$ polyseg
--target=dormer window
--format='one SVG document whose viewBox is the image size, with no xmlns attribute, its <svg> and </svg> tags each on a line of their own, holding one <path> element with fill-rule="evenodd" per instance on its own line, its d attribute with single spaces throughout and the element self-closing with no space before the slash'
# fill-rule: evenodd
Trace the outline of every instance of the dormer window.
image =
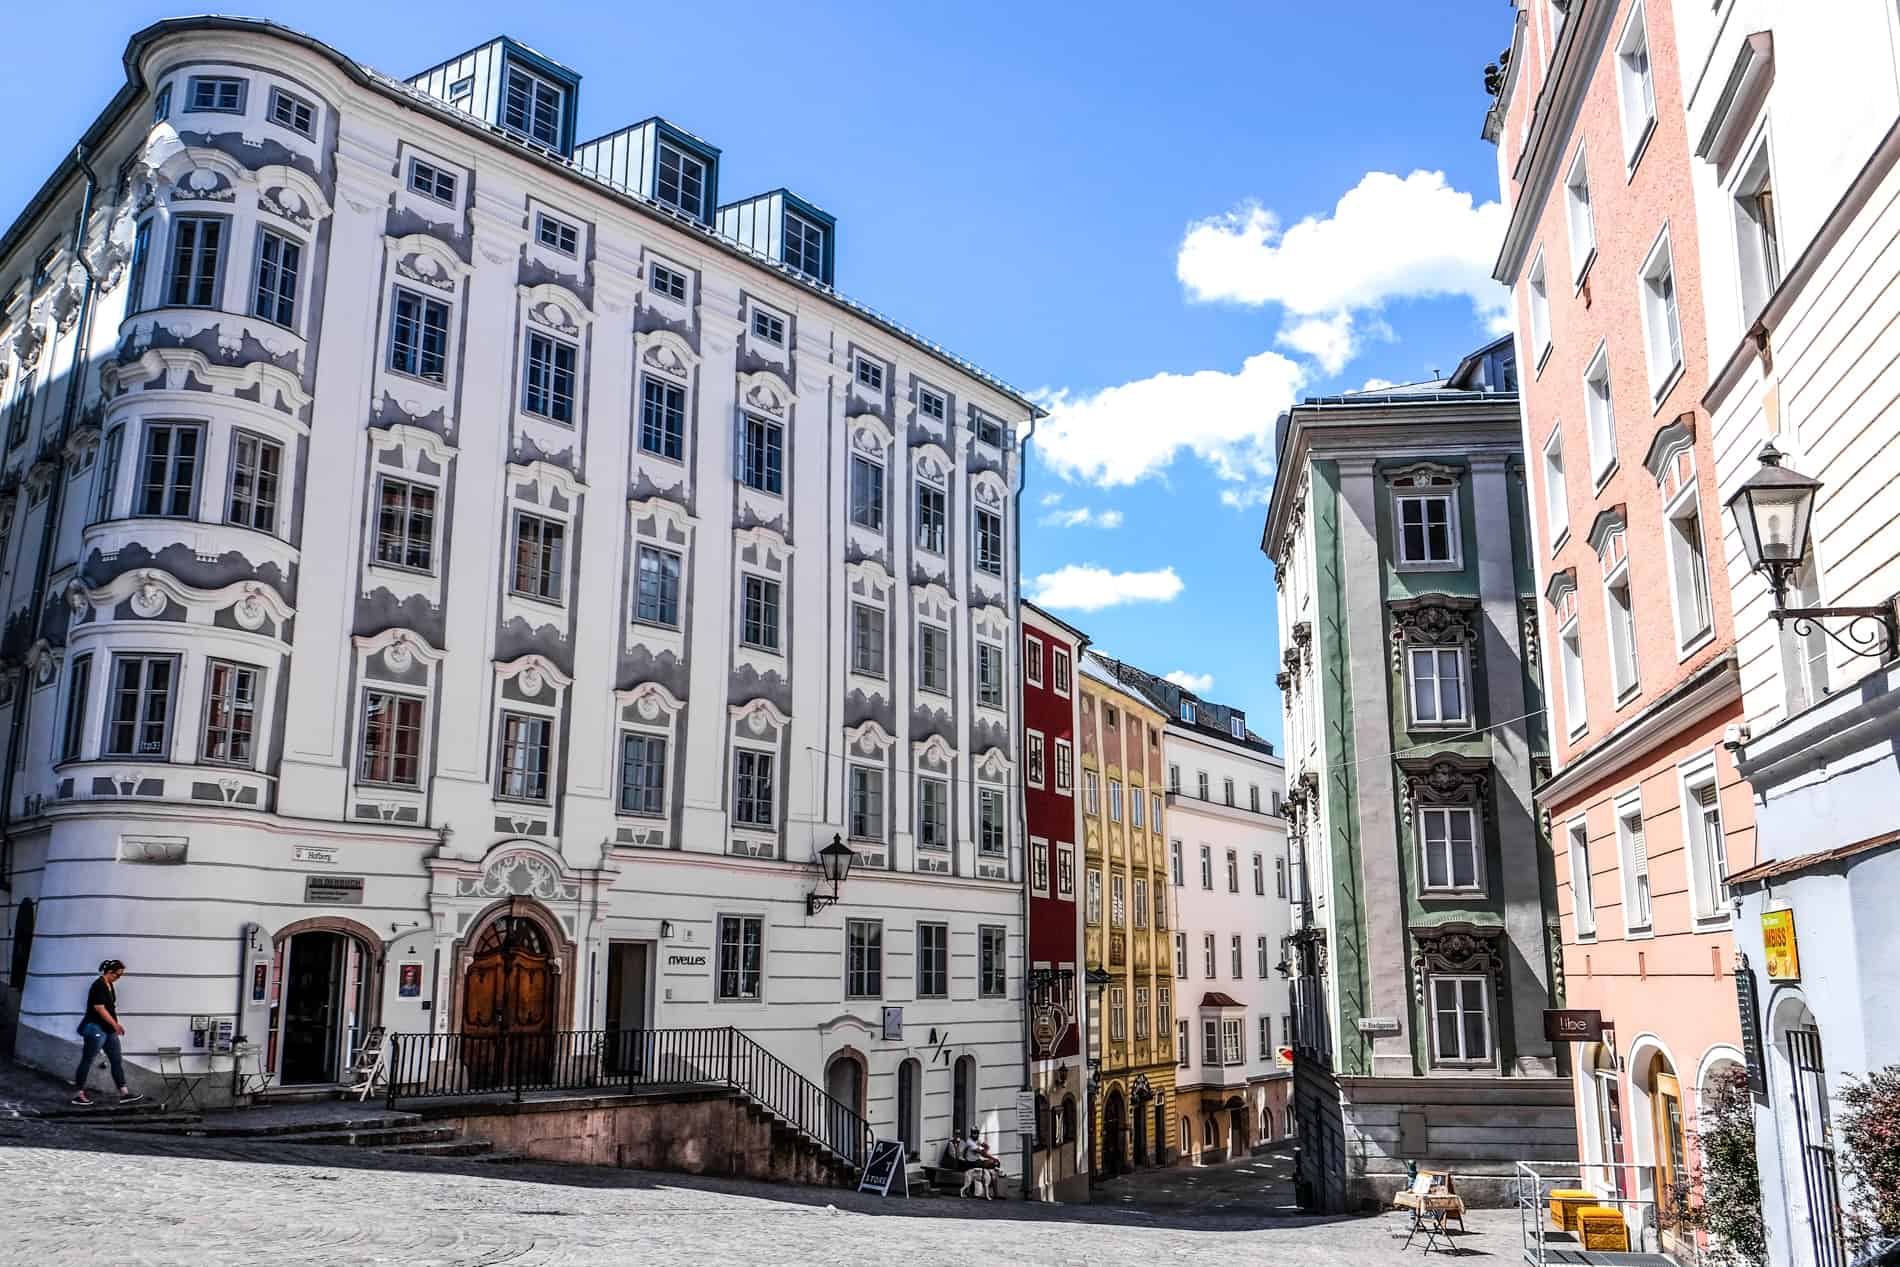
<svg viewBox="0 0 1900 1267">
<path fill-rule="evenodd" d="M 561 88 L 517 65 L 510 64 L 507 69 L 502 121 L 504 126 L 550 148 L 560 149 L 565 95 Z"/>
<path fill-rule="evenodd" d="M 658 167 L 655 195 L 659 201 L 675 207 L 697 219 L 703 219 L 708 169 L 703 161 L 679 148 L 663 141 L 659 146 Z"/>
<path fill-rule="evenodd" d="M 446 97 L 450 105 L 466 110 L 472 106 L 474 81 L 472 76 L 465 76 L 451 83 Z"/>
<path fill-rule="evenodd" d="M 1231 736 L 1235 739 L 1240 740 L 1245 738 L 1245 727 L 1244 720 L 1240 715 L 1230 717 L 1229 727 Z"/>
<path fill-rule="evenodd" d="M 822 279 L 824 275 L 824 256 L 825 252 L 824 229 L 816 223 L 788 210 L 784 218 L 784 262 L 790 267 L 809 276 Z"/>
<path fill-rule="evenodd" d="M 1196 711 L 1195 704 L 1190 700 L 1183 699 L 1180 708 L 1180 717 L 1183 722 L 1189 724 L 1194 724 L 1196 719 Z"/>
</svg>

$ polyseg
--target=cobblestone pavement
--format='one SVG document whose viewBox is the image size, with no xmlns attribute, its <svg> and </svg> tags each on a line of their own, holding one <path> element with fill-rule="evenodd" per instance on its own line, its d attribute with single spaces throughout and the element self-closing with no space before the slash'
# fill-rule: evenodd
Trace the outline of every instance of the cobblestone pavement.
<svg viewBox="0 0 1900 1267">
<path fill-rule="evenodd" d="M 1108 1186 L 1097 1204 L 1081 1207 L 863 1197 L 844 1191 L 590 1168 L 393 1157 L 371 1151 L 244 1141 L 143 1136 L 19 1115 L 24 1100 L 0 1079 L 0 1203 L 6 1212 L 0 1263 L 204 1265 L 392 1264 L 400 1267 L 647 1263 L 889 1263 L 893 1261 L 1047 1264 L 1148 1264 L 1211 1255 L 1224 1262 L 1365 1267 L 1417 1262 L 1419 1250 L 1402 1251 L 1389 1219 L 1326 1220 L 1283 1217 L 1277 1159 L 1254 1159 L 1220 1168 L 1140 1176 Z M 1468 1246 L 1500 1259 L 1515 1246 L 1515 1213 L 1474 1214 Z"/>
</svg>

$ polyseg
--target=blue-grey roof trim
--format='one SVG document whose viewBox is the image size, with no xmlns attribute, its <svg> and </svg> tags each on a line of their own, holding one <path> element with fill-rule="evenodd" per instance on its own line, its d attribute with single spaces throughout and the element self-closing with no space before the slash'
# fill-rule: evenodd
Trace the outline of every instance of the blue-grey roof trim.
<svg viewBox="0 0 1900 1267">
<path fill-rule="evenodd" d="M 835 303 L 894 337 L 953 366 L 1027 410 L 1032 418 L 1047 416 L 1048 411 L 1012 385 L 872 307 L 769 258 L 652 199 L 580 171 L 571 161 L 537 146 L 530 145 L 387 74 L 364 65 L 317 38 L 264 19 L 207 15 L 161 20 L 132 35 L 123 58 L 128 80 L 81 138 L 80 144 L 93 149 L 146 90 L 137 63 L 146 46 L 165 36 L 190 31 L 230 31 L 273 36 L 326 57 L 358 81 L 450 125 L 506 146 L 525 161 L 538 163 L 622 200 L 628 205 L 663 220 L 721 250 L 777 275 L 779 279 Z M 0 238 L 0 258 L 5 258 L 79 170 L 74 156 L 69 153 Z"/>
</svg>

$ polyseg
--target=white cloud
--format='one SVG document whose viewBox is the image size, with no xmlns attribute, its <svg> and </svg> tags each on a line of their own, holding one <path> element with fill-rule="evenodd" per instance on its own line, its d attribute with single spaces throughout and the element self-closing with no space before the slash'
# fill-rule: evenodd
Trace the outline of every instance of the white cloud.
<svg viewBox="0 0 1900 1267">
<path fill-rule="evenodd" d="M 1290 317 L 1279 341 L 1314 358 L 1330 373 L 1336 373 L 1355 353 L 1359 335 L 1375 332 L 1370 323 L 1355 331 L 1351 314 L 1375 311 L 1390 300 L 1448 295 L 1468 297 L 1478 315 L 1494 326 L 1505 313 L 1508 295 L 1489 275 L 1508 219 L 1501 202 L 1481 202 L 1451 187 L 1443 173 L 1418 170 L 1405 177 L 1372 171 L 1339 199 L 1329 216 L 1310 216 L 1283 230 L 1276 213 L 1255 203 L 1190 225 L 1177 254 L 1177 275 L 1194 300 L 1280 305 Z"/>
<path fill-rule="evenodd" d="M 1233 509 L 1245 509 L 1250 507 L 1266 505 L 1271 500 L 1272 488 L 1271 482 L 1262 482 L 1240 489 L 1223 489 L 1219 498 L 1223 505 Z"/>
<path fill-rule="evenodd" d="M 1172 567 L 1146 572 L 1113 572 L 1097 566 L 1071 564 L 1056 571 L 1039 575 L 1032 581 L 1031 601 L 1050 609 L 1070 609 L 1090 612 L 1128 603 L 1143 602 L 1170 602 L 1182 592 L 1183 584 Z"/>
<path fill-rule="evenodd" d="M 1212 689 L 1214 679 L 1211 674 L 1196 674 L 1177 669 L 1166 674 L 1164 679 L 1194 694 L 1204 694 Z"/>
<path fill-rule="evenodd" d="M 1063 494 L 1059 492 L 1051 492 L 1043 496 L 1040 501 L 1040 505 L 1045 508 L 1055 506 L 1061 502 Z"/>
<path fill-rule="evenodd" d="M 1393 381 L 1378 377 L 1373 377 L 1366 380 L 1364 384 L 1358 390 L 1362 392 L 1369 392 L 1380 391 L 1396 385 Z"/>
<path fill-rule="evenodd" d="M 1077 397 L 1065 389 L 1047 393 L 1043 399 L 1051 414 L 1038 428 L 1035 442 L 1044 459 L 1058 474 L 1107 486 L 1129 484 L 1163 471 L 1183 448 L 1208 461 L 1223 479 L 1265 478 L 1272 468 L 1271 433 L 1276 415 L 1290 406 L 1305 381 L 1305 369 L 1286 356 L 1267 350 L 1247 359 L 1237 373 L 1207 369 L 1187 374 L 1163 373 Z"/>
<path fill-rule="evenodd" d="M 1091 526 L 1107 529 L 1119 528 L 1124 518 L 1123 513 L 1115 510 L 1095 511 L 1089 507 L 1085 506 L 1071 509 L 1056 509 L 1043 516 L 1039 522 L 1045 527 L 1066 528 Z"/>
<path fill-rule="evenodd" d="M 1348 312 L 1341 312 L 1329 317 L 1309 317 L 1283 328 L 1276 337 L 1277 343 L 1313 357 L 1327 374 L 1338 374 L 1357 351 L 1353 315 Z"/>
</svg>

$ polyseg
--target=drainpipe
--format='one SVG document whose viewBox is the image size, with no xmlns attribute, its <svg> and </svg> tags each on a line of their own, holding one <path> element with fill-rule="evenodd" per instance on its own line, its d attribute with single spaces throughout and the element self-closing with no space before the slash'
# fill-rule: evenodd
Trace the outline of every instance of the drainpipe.
<svg viewBox="0 0 1900 1267">
<path fill-rule="evenodd" d="M 68 373 L 67 393 L 56 446 L 63 451 L 78 406 L 89 361 L 89 342 L 96 278 L 84 248 L 97 185 L 84 143 L 76 147 L 71 160 L 86 182 L 73 236 L 73 256 L 85 274 Z M 10 892 L 13 855 L 12 812 L 15 777 L 32 690 L 23 673 L 10 724 L 4 771 L 0 776 L 0 888 Z M 60 473 L 54 476 L 48 495 L 28 612 L 35 638 L 43 621 L 43 607 L 67 479 Z"/>
<path fill-rule="evenodd" d="M 1021 516 L 1029 453 L 1037 422 L 1044 413 L 1032 407 L 1026 432 L 1019 450 L 1019 476 L 1014 494 L 1013 553 L 1015 580 L 1011 597 L 1013 627 L 1017 629 L 1015 637 L 1018 733 L 1019 743 L 1025 726 L 1026 693 L 1022 664 L 1021 583 Z M 1019 780 L 1019 818 L 1023 868 L 1019 891 L 1022 919 L 1025 972 L 1020 990 L 1020 1020 L 1022 1039 L 1022 1091 L 1033 1093 L 1030 1004 L 1028 982 L 1030 955 L 1030 909 L 1029 904 L 1030 854 L 1026 780 Z M 1022 1199 L 1029 1200 L 1033 1187 L 1033 1135 L 1024 1138 L 1018 1129 L 1022 1163 Z"/>
</svg>

